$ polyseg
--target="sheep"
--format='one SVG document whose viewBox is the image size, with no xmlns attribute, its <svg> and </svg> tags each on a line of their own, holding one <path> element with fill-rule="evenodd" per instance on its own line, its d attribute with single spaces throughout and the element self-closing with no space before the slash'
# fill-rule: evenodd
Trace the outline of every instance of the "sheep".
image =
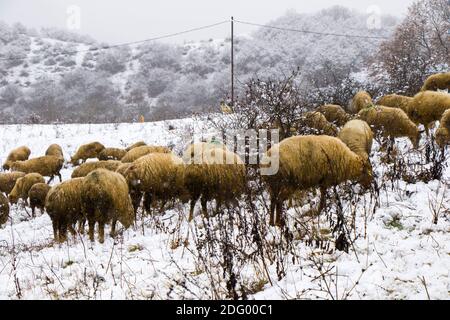
<svg viewBox="0 0 450 320">
<path fill-rule="evenodd" d="M 222 148 L 225 150 L 227 150 L 226 146 L 220 143 L 214 142 L 215 143 L 207 142 L 199 142 L 197 143 L 193 143 L 189 145 L 183 153 L 182 159 L 186 164 L 186 162 L 195 161 L 199 164 L 203 162 L 203 158 L 207 156 L 210 151 L 216 148 Z"/>
<path fill-rule="evenodd" d="M 126 153 L 124 157 L 120 160 L 124 163 L 127 163 L 132 162 L 145 155 L 152 153 L 170 153 L 171 151 L 167 147 L 159 146 L 141 146 L 132 149 Z"/>
<path fill-rule="evenodd" d="M 54 156 L 43 156 L 41 157 L 34 158 L 24 161 L 17 161 L 12 164 L 11 168 L 16 171 L 20 171 L 26 173 L 38 173 L 44 176 L 50 177 L 48 183 L 50 184 L 51 181 L 53 181 L 55 174 L 59 179 L 61 183 L 62 179 L 60 172 L 64 163 L 64 159 Z"/>
<path fill-rule="evenodd" d="M 134 210 L 135 214 L 135 216 L 140 205 L 142 199 L 142 195 L 140 191 L 139 191 L 134 188 L 129 184 L 129 192 Z M 116 172 L 120 174 L 125 178 L 126 178 L 126 173 L 129 168 L 134 164 L 132 163 L 124 163 L 119 166 L 115 172 Z M 149 203 L 145 200 L 149 198 L 147 197 L 146 196 L 144 192 L 144 206 L 147 211 L 150 209 Z"/>
<path fill-rule="evenodd" d="M 435 133 L 435 140 L 439 147 L 443 149 L 444 147 L 450 143 L 450 108 L 443 113 L 439 126 Z"/>
<path fill-rule="evenodd" d="M 371 97 L 370 94 L 365 91 L 359 91 L 353 98 L 351 101 L 350 106 L 350 110 L 356 114 L 362 110 L 363 109 L 371 107 L 374 105 Z"/>
<path fill-rule="evenodd" d="M 374 135 L 369 125 L 365 121 L 359 120 L 352 120 L 347 122 L 338 135 L 338 138 L 347 145 L 349 149 L 366 161 L 369 161 L 369 157 L 372 149 Z"/>
<path fill-rule="evenodd" d="M 351 116 L 340 106 L 339 105 L 327 104 L 328 105 L 324 105 L 317 108 L 316 111 L 319 112 L 325 116 L 326 120 L 335 125 L 340 127 L 344 126 L 347 122 L 351 120 Z"/>
<path fill-rule="evenodd" d="M 409 112 L 408 108 L 410 103 L 413 99 L 414 98 L 410 97 L 394 94 L 390 94 L 382 97 L 378 100 L 377 104 L 380 105 L 394 108 L 398 108 L 402 110 L 407 114 L 409 113 Z"/>
<path fill-rule="evenodd" d="M 424 91 L 417 94 L 410 103 L 408 109 L 408 114 L 413 122 L 423 124 L 428 136 L 428 130 L 432 124 L 436 121 L 440 120 L 444 112 L 448 109 L 450 109 L 450 94 L 441 92 L 428 91 Z"/>
<path fill-rule="evenodd" d="M 22 172 L 6 172 L 4 173 L 0 173 L 0 192 L 4 192 L 7 196 L 12 190 L 17 180 L 22 177 L 26 174 Z"/>
<path fill-rule="evenodd" d="M 153 153 L 142 157 L 135 161 L 125 172 L 125 177 L 130 187 L 139 197 L 139 203 L 143 193 L 145 193 L 144 204 L 146 210 L 149 211 L 152 201 L 162 201 L 161 209 L 165 203 L 171 199 L 176 198 L 182 198 L 184 189 L 183 180 L 184 167 L 182 159 L 170 153 Z M 132 202 L 138 202 L 136 200 Z"/>
<path fill-rule="evenodd" d="M 37 208 L 41 210 L 42 213 L 45 207 L 45 200 L 48 193 L 51 188 L 48 184 L 44 183 L 35 183 L 30 189 L 28 193 L 29 203 L 32 210 L 32 217 L 36 216 L 35 215 L 35 209 Z"/>
<path fill-rule="evenodd" d="M 9 216 L 9 212 L 10 208 L 9 205 L 8 200 L 1 192 L 0 194 L 0 226 L 1 226 L 7 222 Z"/>
<path fill-rule="evenodd" d="M 97 169 L 101 168 L 112 171 L 116 171 L 117 168 L 122 164 L 120 161 L 112 160 L 108 160 L 106 161 L 87 162 L 82 164 L 78 167 L 72 172 L 71 178 L 83 177 L 87 175 L 91 172 Z"/>
<path fill-rule="evenodd" d="M 148 145 L 143 141 L 139 141 L 129 146 L 124 150 L 127 151 L 127 152 L 133 149 L 139 147 Z"/>
<path fill-rule="evenodd" d="M 67 180 L 53 187 L 49 190 L 45 200 L 45 209 L 52 221 L 55 242 L 64 242 L 67 238 L 67 230 L 69 229 L 74 236 L 75 234 L 75 230 L 74 226 L 78 221 L 80 224 L 80 232 L 83 233 L 84 220 L 82 208 L 82 200 L 81 195 L 84 178 L 76 178 Z"/>
<path fill-rule="evenodd" d="M 121 160 L 123 157 L 127 152 L 126 150 L 118 148 L 104 148 L 106 149 L 102 150 L 98 156 L 98 159 L 101 160 Z"/>
<path fill-rule="evenodd" d="M 286 139 L 272 147 L 264 156 L 261 163 L 262 168 L 272 165 L 272 161 L 278 160 L 279 169 L 274 175 L 264 175 L 263 180 L 267 184 L 271 200 L 270 207 L 270 225 L 274 226 L 274 218 L 276 213 L 275 225 L 283 225 L 282 212 L 283 202 L 291 197 L 295 192 L 312 188 L 320 188 L 321 196 L 319 212 L 325 207 L 326 188 L 338 185 L 348 180 L 358 182 L 364 187 L 368 187 L 372 180 L 372 173 L 371 168 L 367 161 L 352 151 L 338 138 L 327 136 L 297 136 Z"/>
<path fill-rule="evenodd" d="M 215 148 L 213 144 L 199 143 L 188 147 L 183 156 L 183 160 L 186 164 L 184 170 L 184 184 L 190 198 L 190 206 L 189 221 L 193 220 L 194 207 L 199 198 L 201 199 L 202 212 L 205 217 L 208 217 L 207 210 L 207 202 L 214 199 L 216 200 L 216 212 L 222 204 L 228 205 L 229 202 L 236 201 L 239 196 L 244 192 L 246 185 L 246 174 L 245 165 L 238 155 L 228 150 L 222 145 L 217 145 Z"/>
<path fill-rule="evenodd" d="M 105 149 L 104 145 L 98 142 L 91 142 L 93 143 L 86 144 L 79 147 L 75 154 L 71 157 L 71 161 L 70 161 L 72 165 L 78 165 L 80 159 L 82 163 L 86 162 L 87 159 L 92 158 L 97 158 L 101 151 Z"/>
<path fill-rule="evenodd" d="M 3 168 L 4 170 L 8 170 L 10 169 L 12 164 L 16 161 L 23 161 L 28 159 L 31 153 L 31 150 L 26 146 L 21 146 L 11 151 L 8 156 L 4 164 L 3 163 Z"/>
<path fill-rule="evenodd" d="M 17 203 L 19 199 L 23 199 L 26 202 L 28 198 L 28 193 L 30 189 L 34 184 L 41 183 L 45 183 L 44 177 L 38 173 L 30 173 L 22 177 L 17 180 L 13 189 L 9 195 L 9 201 L 13 204 Z"/>
<path fill-rule="evenodd" d="M 118 173 L 102 169 L 97 169 L 90 173 L 85 177 L 81 188 L 83 213 L 88 220 L 89 228 L 89 239 L 94 242 L 94 232 L 95 224 L 98 223 L 99 229 L 99 242 L 104 243 L 104 224 L 112 222 L 111 232 L 111 236 L 115 237 L 116 222 L 119 221 L 127 229 L 133 222 L 135 217 L 127 183 L 124 177 Z"/>
<path fill-rule="evenodd" d="M 319 134 L 323 134 L 332 136 L 336 136 L 338 132 L 337 127 L 333 124 L 327 121 L 326 117 L 319 112 L 315 111 L 313 112 L 306 112 L 296 124 L 296 131 L 301 132 L 306 128 L 312 129 Z"/>
<path fill-rule="evenodd" d="M 54 156 L 59 158 L 63 160 L 64 160 L 64 157 L 62 149 L 58 144 L 51 144 L 47 149 L 45 153 L 46 156 Z"/>
<path fill-rule="evenodd" d="M 360 111 L 358 114 L 359 119 L 366 121 L 374 131 L 381 133 L 382 136 L 390 138 L 391 143 L 393 143 L 395 138 L 400 137 L 408 137 L 413 145 L 414 148 L 417 148 L 420 140 L 421 133 L 416 125 L 412 122 L 404 111 L 400 109 L 382 106 L 374 106 L 376 107 L 366 108 Z"/>
<path fill-rule="evenodd" d="M 427 91 L 448 90 L 450 90 L 450 72 L 445 72 L 447 73 L 440 73 L 432 75 L 426 79 L 422 88 L 421 89 L 422 92 Z"/>
</svg>

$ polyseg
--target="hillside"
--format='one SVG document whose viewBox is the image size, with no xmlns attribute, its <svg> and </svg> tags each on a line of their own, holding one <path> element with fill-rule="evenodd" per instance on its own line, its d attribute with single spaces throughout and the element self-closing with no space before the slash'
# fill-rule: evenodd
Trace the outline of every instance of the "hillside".
<svg viewBox="0 0 450 320">
<path fill-rule="evenodd" d="M 167 44 L 160 42 L 153 42 L 104 50 L 95 50 L 106 45 L 95 41 L 87 37 L 58 30 L 46 29 L 37 32 L 18 24 L 11 26 L 0 23 L 0 118 L 3 123 L 26 122 L 74 122 L 133 121 L 141 114 L 154 119 L 180 116 L 213 108 L 229 94 L 229 39 L 212 39 L 199 42 L 186 42 L 182 44 Z M 373 54 L 379 44 L 379 40 L 303 34 L 255 27 L 255 32 L 250 35 L 239 35 L 239 29 L 237 24 L 236 49 L 236 78 L 239 91 L 243 82 L 252 77 L 268 77 L 288 73 L 300 66 L 305 89 L 323 73 L 324 66 L 329 65 L 345 73 L 360 72 L 365 66 L 365 60 Z M 302 14 L 291 12 L 269 23 L 274 26 L 333 33 L 386 36 L 391 33 L 397 22 L 394 17 L 382 17 L 382 30 L 368 30 L 367 15 L 341 7 L 334 7 L 313 14 Z M 319 86 L 328 87 L 325 80 Z"/>
</svg>

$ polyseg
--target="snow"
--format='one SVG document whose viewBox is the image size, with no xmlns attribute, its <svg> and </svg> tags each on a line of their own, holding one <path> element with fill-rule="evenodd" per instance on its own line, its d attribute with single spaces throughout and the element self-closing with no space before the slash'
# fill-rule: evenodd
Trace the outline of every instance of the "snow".
<svg viewBox="0 0 450 320">
<path fill-rule="evenodd" d="M 192 238 L 192 223 L 202 223 L 197 217 L 190 225 L 187 221 L 188 206 L 180 204 L 160 215 L 139 217 L 136 226 L 124 231 L 115 241 L 107 235 L 103 244 L 89 242 L 87 235 L 80 235 L 61 245 L 53 243 L 51 220 L 45 213 L 32 219 L 20 204 L 12 207 L 9 223 L 0 228 L 0 299 L 150 299 L 211 298 L 207 273 L 198 270 L 195 244 Z M 329 252 L 313 246 L 307 246 L 303 241 L 293 240 L 297 260 L 287 256 L 285 261 L 286 275 L 278 280 L 276 263 L 266 262 L 270 281 L 265 281 L 260 291 L 250 295 L 249 299 L 281 299 L 292 298 L 333 299 L 428 299 L 450 299 L 450 219 L 444 207 L 437 225 L 432 224 L 431 200 L 443 198 L 445 207 L 450 195 L 447 188 L 450 171 L 445 169 L 443 181 L 411 184 L 399 181 L 393 189 L 387 188 L 380 190 L 380 206 L 373 216 L 368 214 L 366 236 L 364 237 L 364 209 L 370 206 L 361 199 L 357 207 L 356 228 L 360 235 L 354 243 L 355 252 L 344 253 L 337 251 Z M 123 147 L 139 140 L 162 145 L 175 144 L 177 154 L 190 142 L 189 129 L 201 125 L 190 119 L 160 122 L 126 124 L 20 125 L 0 126 L 0 162 L 4 161 L 9 150 L 20 145 L 28 145 L 32 150 L 32 157 L 42 155 L 49 144 L 57 143 L 62 146 L 67 160 L 80 144 L 97 140 L 110 147 Z M 248 261 L 238 275 L 243 279 L 256 282 L 261 276 L 260 266 Z M 329 291 L 324 289 L 324 283 L 313 262 L 320 261 L 324 270 L 329 268 L 333 271 L 324 276 L 332 287 Z M 281 232 L 276 228 L 268 228 L 267 242 L 275 241 Z M 374 152 L 374 167 L 379 175 L 382 170 L 378 152 Z M 66 165 L 62 172 L 64 180 L 69 178 L 73 168 Z M 400 138 L 397 143 L 401 150 L 409 148 L 409 142 Z M 291 218 L 307 207 L 288 210 Z M 188 240 L 186 246 L 179 244 L 184 239 Z M 193 286 L 192 278 L 199 284 Z"/>
</svg>

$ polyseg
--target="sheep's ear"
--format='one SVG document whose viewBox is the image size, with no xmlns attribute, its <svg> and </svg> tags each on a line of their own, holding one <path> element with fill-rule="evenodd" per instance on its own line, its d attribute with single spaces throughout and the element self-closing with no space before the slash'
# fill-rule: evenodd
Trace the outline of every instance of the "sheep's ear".
<svg viewBox="0 0 450 320">
<path fill-rule="evenodd" d="M 419 134 L 423 134 L 425 131 L 426 130 L 419 130 Z"/>
</svg>

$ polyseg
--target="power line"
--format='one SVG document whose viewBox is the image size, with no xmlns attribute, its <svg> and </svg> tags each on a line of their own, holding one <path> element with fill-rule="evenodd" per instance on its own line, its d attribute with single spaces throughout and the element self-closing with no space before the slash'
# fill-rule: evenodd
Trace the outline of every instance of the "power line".
<svg viewBox="0 0 450 320">
<path fill-rule="evenodd" d="M 238 23 L 247 25 L 256 26 L 264 28 L 273 29 L 277 30 L 284 31 L 296 32 L 306 34 L 311 34 L 325 36 L 334 36 L 343 37 L 356 38 L 377 39 L 384 40 L 389 39 L 388 37 L 378 36 L 355 35 L 349 34 L 329 33 L 306 30 L 289 28 L 279 27 L 269 25 L 265 25 L 256 23 L 249 22 L 237 20 L 233 20 Z"/>
<path fill-rule="evenodd" d="M 74 55 L 79 53 L 92 52 L 126 46 L 134 45 L 152 41 L 160 40 L 177 36 L 214 27 L 227 23 L 229 23 L 229 20 L 225 20 L 220 22 L 200 27 L 190 29 L 174 33 L 164 35 L 146 39 L 137 41 L 122 43 L 120 44 L 110 45 L 82 50 L 69 51 L 57 53 L 50 55 L 51 57 L 62 55 Z M 15 57 L 13 58 L 0 58 L 0 61 L 6 61 L 23 60 L 27 57 Z"/>
</svg>

